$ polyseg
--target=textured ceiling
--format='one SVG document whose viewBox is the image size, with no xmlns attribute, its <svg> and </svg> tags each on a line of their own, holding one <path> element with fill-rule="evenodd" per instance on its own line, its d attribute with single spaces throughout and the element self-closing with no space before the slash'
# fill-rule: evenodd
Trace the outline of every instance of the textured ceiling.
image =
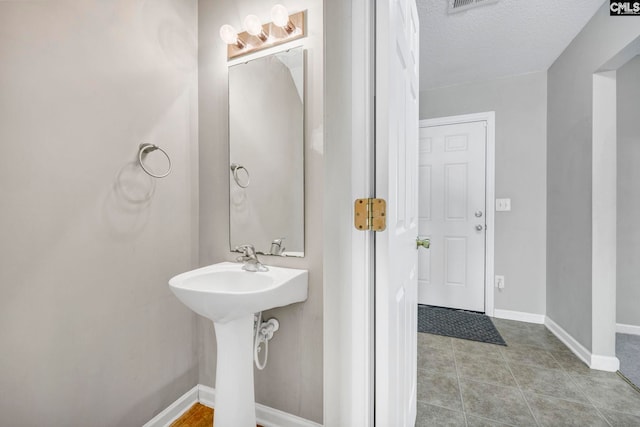
<svg viewBox="0 0 640 427">
<path fill-rule="evenodd" d="M 501 0 L 497 3 L 483 6 L 451 15 L 447 14 L 448 0 L 417 0 L 421 26 L 420 53 L 421 57 L 420 86 L 422 90 L 432 88 L 493 79 L 532 72 L 547 70 L 595 13 L 604 0 Z"/>
</svg>

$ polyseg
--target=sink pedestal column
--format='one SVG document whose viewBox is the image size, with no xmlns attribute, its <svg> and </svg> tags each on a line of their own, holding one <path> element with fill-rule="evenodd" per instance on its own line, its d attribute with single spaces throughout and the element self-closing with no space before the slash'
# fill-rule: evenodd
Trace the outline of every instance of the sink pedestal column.
<svg viewBox="0 0 640 427">
<path fill-rule="evenodd" d="M 216 389 L 214 421 L 215 427 L 256 427 L 253 367 L 253 338 L 254 316 L 250 315 L 224 323 L 214 323 L 217 346 Z"/>
</svg>

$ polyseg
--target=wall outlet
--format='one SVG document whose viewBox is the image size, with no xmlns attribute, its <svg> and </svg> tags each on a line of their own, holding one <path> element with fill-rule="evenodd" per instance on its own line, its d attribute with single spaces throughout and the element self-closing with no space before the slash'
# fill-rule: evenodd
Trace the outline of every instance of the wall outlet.
<svg viewBox="0 0 640 427">
<path fill-rule="evenodd" d="M 499 289 L 504 289 L 505 283 L 505 277 L 503 276 L 496 275 L 495 278 L 495 287 Z"/>
<path fill-rule="evenodd" d="M 507 198 L 508 199 L 496 199 L 496 211 L 511 211 L 511 199 Z"/>
</svg>

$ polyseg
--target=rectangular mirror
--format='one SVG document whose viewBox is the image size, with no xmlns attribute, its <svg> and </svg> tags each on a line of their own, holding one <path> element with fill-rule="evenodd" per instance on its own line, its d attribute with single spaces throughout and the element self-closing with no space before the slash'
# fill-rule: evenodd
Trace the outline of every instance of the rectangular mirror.
<svg viewBox="0 0 640 427">
<path fill-rule="evenodd" d="M 304 257 L 304 49 L 300 47 L 229 67 L 229 99 L 230 247 L 232 251 L 242 244 L 253 244 L 258 253 L 280 256 Z"/>
</svg>

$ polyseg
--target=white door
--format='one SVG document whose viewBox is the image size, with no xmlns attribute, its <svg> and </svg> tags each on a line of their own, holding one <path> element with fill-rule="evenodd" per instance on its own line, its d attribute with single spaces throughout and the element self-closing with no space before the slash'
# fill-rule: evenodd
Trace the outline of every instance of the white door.
<svg viewBox="0 0 640 427">
<path fill-rule="evenodd" d="M 376 350 L 375 369 L 375 424 L 381 427 L 390 426 L 397 427 L 414 426 L 416 417 L 417 277 L 417 258 L 416 239 L 418 232 L 417 204 L 418 140 L 418 46 L 419 34 L 417 10 L 415 0 L 377 0 L 376 5 L 376 197 L 387 199 L 387 230 L 376 234 L 375 323 Z"/>
<path fill-rule="evenodd" d="M 431 250 L 419 252 L 419 302 L 422 304 L 485 312 L 486 190 L 486 156 L 487 126 L 485 121 L 420 128 L 419 157 L 419 230 L 421 235 L 431 239 Z"/>
</svg>

